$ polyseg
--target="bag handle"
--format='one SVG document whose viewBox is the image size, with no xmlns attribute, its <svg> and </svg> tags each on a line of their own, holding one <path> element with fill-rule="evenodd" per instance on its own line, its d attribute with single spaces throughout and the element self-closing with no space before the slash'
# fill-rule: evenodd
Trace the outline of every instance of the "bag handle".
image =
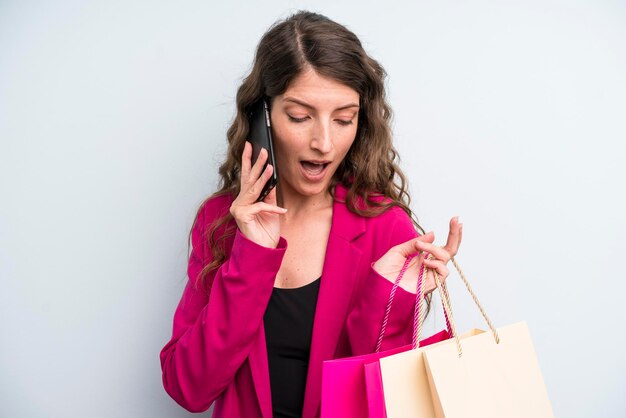
<svg viewBox="0 0 626 418">
<path fill-rule="evenodd" d="M 420 272 L 418 278 L 416 292 L 417 297 L 414 314 L 413 328 L 412 345 L 414 349 L 418 347 L 419 342 L 422 332 L 421 332 L 424 320 L 425 320 L 425 309 L 422 308 L 425 301 L 425 297 L 422 292 L 423 276 L 425 271 L 425 267 L 423 263 L 420 268 Z M 452 325 L 449 318 L 451 314 L 451 309 L 446 310 L 444 305 L 444 316 L 446 323 L 446 328 L 449 335 L 453 335 L 452 330 Z M 445 282 L 441 284 L 445 292 L 447 298 L 447 288 Z M 432 258 L 431 254 L 425 253 L 427 258 Z"/>
<path fill-rule="evenodd" d="M 396 291 L 400 281 L 404 275 L 414 255 L 409 255 L 406 259 L 404 264 L 399 273 L 393 285 L 388 301 L 386 308 L 385 313 L 376 346 L 375 351 L 377 353 L 379 352 L 381 347 L 382 341 L 387 325 L 390 314 L 391 308 Z M 419 284 L 421 277 L 417 279 Z"/>
<path fill-rule="evenodd" d="M 449 319 L 451 332 L 455 340 L 455 341 L 460 358 L 462 354 L 462 349 L 460 343 L 459 337 L 457 332 L 454 320 L 452 314 L 452 310 L 449 295 L 446 284 L 440 281 L 437 272 L 433 269 L 434 276 L 436 285 L 438 290 L 444 311 L 448 314 L 447 318 Z"/>
<path fill-rule="evenodd" d="M 499 335 L 471 287 L 461 268 L 452 256 L 451 260 L 455 268 L 459 274 L 467 289 L 486 322 L 490 329 L 496 343 L 499 344 L 500 340 Z M 445 283 L 442 284 L 436 271 L 432 269 L 435 279 L 435 281 L 444 305 L 444 309 L 449 311 L 451 326 L 452 324 L 452 332 L 455 338 L 458 353 L 460 358 L 462 355 L 462 350 L 454 322 L 451 313 L 451 308 L 449 295 L 447 293 L 447 288 L 445 287 Z"/>
<path fill-rule="evenodd" d="M 494 326 L 490 320 L 475 294 L 472 289 L 465 275 L 456 261 L 452 256 L 451 260 L 455 268 L 459 274 L 467 289 L 488 325 L 494 337 L 495 341 L 499 344 L 500 341 L 499 336 Z"/>
<path fill-rule="evenodd" d="M 422 305 L 424 301 L 424 296 L 422 292 L 423 275 L 425 271 L 424 265 L 422 264 L 417 282 L 416 299 L 414 314 L 412 344 L 413 349 L 417 348 L 419 342 L 419 338 L 421 334 L 421 328 L 425 317 Z M 411 261 L 416 255 L 409 255 L 406 260 L 395 281 L 391 290 L 381 328 L 377 342 L 375 352 L 379 352 L 382 344 L 382 340 L 386 330 L 394 297 L 400 281 L 404 275 Z M 454 335 L 448 315 L 444 308 L 444 314 L 446 321 L 447 329 L 449 334 Z M 421 254 L 418 251 L 417 255 Z M 445 287 L 445 282 L 443 286 Z"/>
</svg>

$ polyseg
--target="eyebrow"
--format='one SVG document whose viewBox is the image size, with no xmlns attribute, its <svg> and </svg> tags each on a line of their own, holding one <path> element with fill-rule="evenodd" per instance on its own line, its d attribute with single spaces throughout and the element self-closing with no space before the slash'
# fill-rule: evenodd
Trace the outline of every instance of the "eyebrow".
<svg viewBox="0 0 626 418">
<path fill-rule="evenodd" d="M 292 102 L 313 110 L 315 108 L 314 107 L 300 100 L 290 97 L 288 97 L 283 100 L 286 102 Z M 343 106 L 337 108 L 333 111 L 337 111 L 351 108 L 355 107 L 359 108 L 359 105 L 355 103 L 350 103 Z"/>
</svg>

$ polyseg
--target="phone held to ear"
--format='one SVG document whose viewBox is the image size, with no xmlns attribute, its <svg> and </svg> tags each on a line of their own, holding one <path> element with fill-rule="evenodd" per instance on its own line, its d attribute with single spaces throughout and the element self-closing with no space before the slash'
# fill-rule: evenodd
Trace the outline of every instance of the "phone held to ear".
<svg viewBox="0 0 626 418">
<path fill-rule="evenodd" d="M 248 116 L 249 120 L 250 129 L 248 138 L 252 145 L 252 166 L 257 160 L 262 147 L 266 149 L 268 153 L 268 157 L 263 169 L 270 163 L 274 169 L 271 177 L 265 185 L 257 201 L 262 201 L 276 185 L 278 180 L 278 176 L 274 154 L 269 112 L 269 108 L 266 99 L 262 98 L 252 106 Z"/>
</svg>

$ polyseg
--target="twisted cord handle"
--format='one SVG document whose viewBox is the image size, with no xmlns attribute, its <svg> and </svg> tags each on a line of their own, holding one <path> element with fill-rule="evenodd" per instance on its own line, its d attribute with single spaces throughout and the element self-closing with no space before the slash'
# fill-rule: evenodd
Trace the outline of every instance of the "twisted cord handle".
<svg viewBox="0 0 626 418">
<path fill-rule="evenodd" d="M 452 313 L 452 309 L 451 300 L 448 293 L 446 281 L 440 282 L 443 293 L 450 309 L 450 316 Z M 444 315 L 446 323 L 447 330 L 452 334 L 452 327 L 450 321 L 450 319 L 445 309 L 444 310 Z M 431 253 L 426 257 L 428 260 L 432 260 L 434 258 Z M 433 274 L 435 275 L 437 274 L 435 270 L 433 270 Z M 443 303 L 443 299 L 442 297 L 442 301 Z"/>
<path fill-rule="evenodd" d="M 427 270 L 422 262 L 417 282 L 416 301 L 414 311 L 412 346 L 415 350 L 418 346 L 425 317 L 423 306 L 424 298 L 422 287 L 424 274 Z M 451 302 L 446 283 L 442 283 L 436 270 L 431 269 L 434 275 L 436 285 L 441 299 L 445 317 L 447 329 L 454 336 L 459 357 L 463 356 L 460 342 L 453 317 Z M 398 286 L 408 267 L 410 262 L 414 256 L 409 254 L 395 281 L 387 304 L 381 329 L 376 346 L 376 352 L 379 352 L 387 325 L 393 300 Z M 455 257 L 451 257 L 451 261 L 458 272 L 467 289 L 490 329 L 497 344 L 500 342 L 499 335 L 471 287 L 464 273 L 454 258 Z M 432 255 L 428 254 L 426 259 L 432 259 Z"/>
<path fill-rule="evenodd" d="M 435 270 L 432 270 L 434 275 L 436 284 L 444 307 L 444 311 L 447 313 L 452 328 L 452 332 L 457 346 L 457 351 L 460 358 L 462 355 L 462 350 L 452 313 L 449 295 L 445 283 L 442 284 L 438 274 Z M 487 316 L 471 287 L 468 281 L 460 267 L 454 258 L 450 258 L 462 279 L 466 287 L 487 323 L 492 331 L 496 343 L 499 343 L 499 337 L 495 328 Z"/>
<path fill-rule="evenodd" d="M 460 358 L 462 355 L 462 350 L 459 339 L 458 334 L 456 330 L 455 323 L 453 318 L 451 306 L 446 284 L 442 284 L 436 271 L 433 269 L 433 273 L 442 304 L 442 305 L 447 316 L 446 319 L 453 335 L 454 336 L 458 354 Z"/>
<path fill-rule="evenodd" d="M 425 317 L 425 310 L 423 306 L 425 299 L 422 287 L 424 274 L 427 270 L 422 262 L 417 282 L 416 293 L 416 301 L 414 309 L 413 324 L 412 349 L 418 348 L 421 334 Z M 414 255 L 409 255 L 406 260 L 393 285 L 385 311 L 383 321 L 374 352 L 379 352 L 382 345 L 382 340 L 385 333 L 389 318 L 391 309 L 397 288 L 407 269 Z M 432 270 L 438 282 L 438 287 L 442 301 L 447 331 L 452 335 L 456 337 L 458 349 L 460 353 L 460 348 L 452 320 L 452 313 L 451 304 L 447 288 L 446 283 L 441 283 L 436 272 Z M 433 259 L 432 254 L 425 253 L 427 259 Z"/>
<path fill-rule="evenodd" d="M 423 283 L 423 278 L 425 271 L 425 266 L 422 262 L 418 279 L 416 291 L 416 296 L 418 296 L 415 307 L 413 329 L 412 346 L 414 349 L 419 347 L 419 340 L 421 336 L 424 321 L 426 315 L 426 311 L 423 307 L 425 300 L 422 287 Z M 450 321 L 448 317 L 448 314 L 444 308 L 444 316 L 446 323 L 446 328 L 450 336 L 453 335 Z M 445 282 L 442 283 L 442 287 L 448 300 L 449 306 L 451 306 L 447 292 L 447 288 Z M 425 253 L 427 259 L 433 259 L 432 254 Z"/>
<path fill-rule="evenodd" d="M 398 286 L 400 281 L 404 275 L 406 271 L 413 256 L 409 255 L 406 260 L 395 281 L 391 291 L 389 299 L 387 304 L 383 321 L 381 329 L 376 346 L 375 352 L 378 353 L 382 344 L 382 341 L 387 325 L 393 300 Z"/>
<path fill-rule="evenodd" d="M 422 293 L 422 288 L 423 276 L 425 271 L 425 267 L 422 262 L 417 282 L 416 293 L 416 301 L 414 311 L 413 329 L 412 342 L 412 348 L 414 349 L 418 347 L 419 343 L 419 339 L 425 317 L 423 305 L 425 299 Z"/>
<path fill-rule="evenodd" d="M 455 268 L 458 272 L 465 285 L 467 289 L 481 313 L 483 317 L 486 321 L 494 337 L 495 341 L 499 344 L 500 341 L 499 336 L 496 330 L 479 301 L 477 297 L 470 286 L 469 283 L 460 267 L 453 256 L 451 260 Z"/>
</svg>

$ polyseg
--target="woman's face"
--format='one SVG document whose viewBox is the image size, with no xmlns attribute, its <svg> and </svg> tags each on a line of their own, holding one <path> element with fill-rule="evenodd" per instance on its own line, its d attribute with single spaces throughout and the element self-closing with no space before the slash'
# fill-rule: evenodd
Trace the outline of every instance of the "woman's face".
<svg viewBox="0 0 626 418">
<path fill-rule="evenodd" d="M 284 94 L 274 97 L 271 104 L 271 121 L 279 183 L 281 194 L 312 196 L 325 192 L 335 172 L 347 153 L 355 139 L 357 129 L 359 106 L 359 94 L 351 88 L 332 79 L 322 76 L 311 70 L 307 70 L 296 77 L 290 84 Z"/>
</svg>

